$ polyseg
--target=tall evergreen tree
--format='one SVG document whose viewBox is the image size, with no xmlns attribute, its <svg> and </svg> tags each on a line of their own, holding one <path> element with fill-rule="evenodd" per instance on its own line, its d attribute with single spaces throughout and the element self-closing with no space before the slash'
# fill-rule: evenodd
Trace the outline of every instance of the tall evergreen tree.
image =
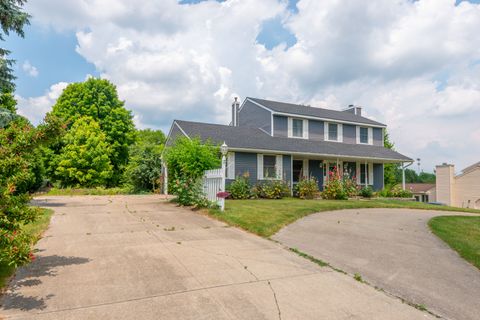
<svg viewBox="0 0 480 320">
<path fill-rule="evenodd" d="M 4 41 L 6 36 L 13 32 L 22 37 L 24 37 L 24 32 L 23 30 L 24 26 L 29 24 L 30 15 L 23 11 L 22 7 L 26 2 L 26 0 L 0 0 L 0 24 L 1 28 L 0 33 L 0 40 Z M 0 47 L 0 92 L 11 92 L 15 89 L 14 78 L 12 67 L 15 61 L 7 58 L 11 51 Z"/>
<path fill-rule="evenodd" d="M 399 164 L 385 164 L 384 167 L 384 185 L 387 187 L 391 187 L 398 183 L 397 178 L 397 172 L 400 171 Z M 385 129 L 384 140 L 384 147 L 389 149 L 394 150 L 394 144 L 390 139 L 388 132 Z"/>
</svg>

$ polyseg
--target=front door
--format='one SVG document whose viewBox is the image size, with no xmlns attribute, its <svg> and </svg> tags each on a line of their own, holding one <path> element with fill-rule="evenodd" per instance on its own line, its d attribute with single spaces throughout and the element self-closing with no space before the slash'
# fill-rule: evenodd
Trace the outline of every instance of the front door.
<svg viewBox="0 0 480 320">
<path fill-rule="evenodd" d="M 293 160 L 292 167 L 292 173 L 293 183 L 294 185 L 298 183 L 300 181 L 303 174 L 304 169 L 303 166 L 304 161 L 302 160 Z"/>
</svg>

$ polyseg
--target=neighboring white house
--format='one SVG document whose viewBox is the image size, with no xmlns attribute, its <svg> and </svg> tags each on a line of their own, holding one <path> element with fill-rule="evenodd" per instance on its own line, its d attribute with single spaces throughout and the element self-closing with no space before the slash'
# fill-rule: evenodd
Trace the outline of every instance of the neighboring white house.
<svg viewBox="0 0 480 320">
<path fill-rule="evenodd" d="M 480 162 L 478 162 L 464 169 L 459 175 L 455 175 L 454 165 L 445 163 L 441 165 L 436 166 L 436 201 L 448 205 L 458 207 L 471 208 L 480 209 Z"/>
</svg>

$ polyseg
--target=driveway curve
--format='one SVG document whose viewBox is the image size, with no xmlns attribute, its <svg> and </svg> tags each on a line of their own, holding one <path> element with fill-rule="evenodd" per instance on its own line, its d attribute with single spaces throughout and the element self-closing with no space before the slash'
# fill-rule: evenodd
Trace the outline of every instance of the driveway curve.
<svg viewBox="0 0 480 320">
<path fill-rule="evenodd" d="M 328 268 L 322 268 L 288 250 L 276 243 L 228 226 L 223 223 L 166 202 L 159 196 L 103 196 L 51 197 L 36 198 L 35 204 L 55 210 L 49 229 L 37 244 L 37 259 L 27 266 L 19 269 L 5 294 L 0 301 L 0 319 L 70 320 L 85 319 L 160 319 L 164 320 L 251 319 L 283 320 L 296 319 L 338 319 L 391 320 L 434 319 L 431 315 L 413 308 L 394 298 Z"/>
<path fill-rule="evenodd" d="M 480 271 L 464 260 L 443 242 L 430 232 L 427 223 L 432 217 L 442 215 L 469 215 L 449 212 L 402 209 L 356 209 L 317 213 L 301 219 L 279 231 L 273 238 L 283 244 L 309 254 L 351 274 L 359 273 L 364 280 L 410 302 L 424 306 L 436 314 L 448 319 L 480 319 Z"/>
</svg>

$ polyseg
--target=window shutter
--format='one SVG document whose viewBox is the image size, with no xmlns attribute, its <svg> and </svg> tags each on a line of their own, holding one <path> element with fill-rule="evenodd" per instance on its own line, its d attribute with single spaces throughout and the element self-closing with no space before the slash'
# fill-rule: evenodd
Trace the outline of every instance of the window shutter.
<svg viewBox="0 0 480 320">
<path fill-rule="evenodd" d="M 283 156 L 281 155 L 277 155 L 276 158 L 276 178 L 281 180 L 282 179 L 283 167 Z"/>
<path fill-rule="evenodd" d="M 368 143 L 369 145 L 373 145 L 373 128 L 368 128 Z"/>
<path fill-rule="evenodd" d="M 288 128 L 288 137 L 293 137 L 293 129 L 292 118 L 287 118 Z"/>
<path fill-rule="evenodd" d="M 356 126 L 356 143 L 359 144 L 360 144 L 360 126 Z"/>
<path fill-rule="evenodd" d="M 234 152 L 230 152 L 227 156 L 228 158 L 227 165 L 228 163 L 227 172 L 227 178 L 230 179 L 235 179 L 235 154 Z"/>
<path fill-rule="evenodd" d="M 257 180 L 263 180 L 263 155 L 261 154 L 257 154 Z"/>
<path fill-rule="evenodd" d="M 338 137 L 337 137 L 339 142 L 343 142 L 343 126 L 342 124 L 338 124 Z"/>
</svg>

